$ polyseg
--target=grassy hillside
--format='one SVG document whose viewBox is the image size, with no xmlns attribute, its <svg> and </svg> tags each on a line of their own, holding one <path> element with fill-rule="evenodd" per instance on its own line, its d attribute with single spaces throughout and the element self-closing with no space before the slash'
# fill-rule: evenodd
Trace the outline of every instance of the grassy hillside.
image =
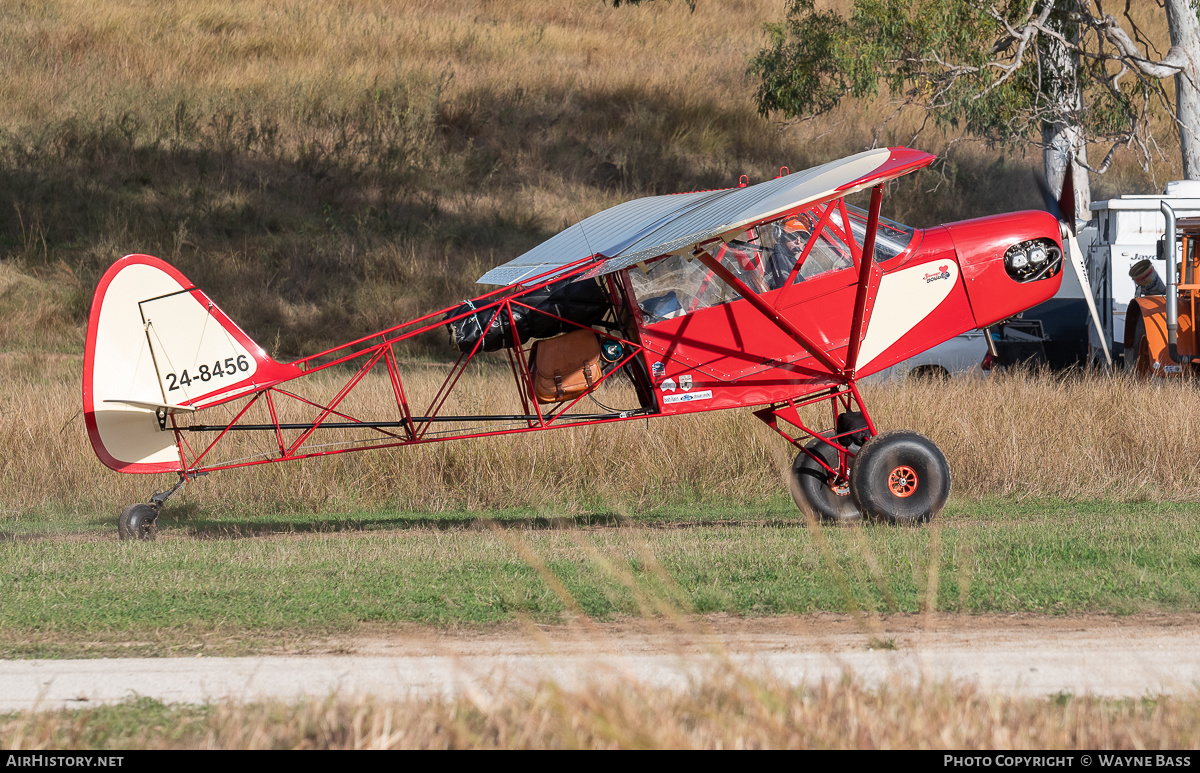
<svg viewBox="0 0 1200 773">
<path fill-rule="evenodd" d="M 208 291 L 262 343 L 283 357 L 301 355 L 476 293 L 473 278 L 598 209 L 641 195 L 732 185 L 743 172 L 755 181 L 861 150 L 873 143 L 875 127 L 892 108 L 850 106 L 826 120 L 788 126 L 756 115 L 745 59 L 763 43 L 761 24 L 784 17 L 783 1 L 701 2 L 693 14 L 682 2 L 614 9 L 600 2 L 299 2 L 208 0 L 148 4 L 95 0 L 0 4 L 0 55 L 6 75 L 0 88 L 0 248 L 0 350 L 80 351 L 92 289 L 103 270 L 121 255 L 142 251 L 169 259 Z M 886 203 L 887 213 L 918 225 L 1039 204 L 1031 176 L 1039 153 L 1007 157 L 972 144 L 954 146 L 950 164 L 900 185 Z M 943 151 L 949 139 L 928 132 L 912 140 L 913 125 L 900 120 L 877 141 Z M 1135 168 L 1111 172 L 1101 185 L 1132 192 L 1156 186 Z M 424 341 L 428 354 L 442 355 L 442 343 Z"/>
<path fill-rule="evenodd" d="M 77 398 L 84 327 L 96 279 L 120 255 L 142 251 L 167 258 L 200 284 L 277 357 L 301 356 L 476 293 L 474 278 L 594 211 L 635 196 L 734 184 L 743 172 L 755 181 L 862 150 L 892 106 L 849 106 L 824 120 L 795 124 L 769 121 L 755 114 L 745 60 L 763 43 L 761 24 L 784 15 L 783 1 L 702 2 L 693 14 L 682 2 L 614 9 L 600 2 L 227 2 L 119 3 L 112 0 L 60 0 L 41 3 L 0 3 L 0 196 L 0 347 L 0 441 L 25 453 L 0 456 L 5 506 L 14 513 L 60 509 L 78 512 L 144 498 L 147 481 L 111 474 L 95 461 L 83 433 Z M 333 509 L 352 503 L 432 510 L 552 505 L 573 513 L 614 502 L 640 509 L 693 498 L 760 502 L 779 495 L 779 471 L 791 461 L 749 416 L 718 414 L 670 424 L 579 434 L 595 456 L 590 468 L 565 459 L 546 466 L 558 440 L 483 443 L 234 475 L 218 487 L 195 487 L 201 506 Z M 916 427 L 943 444 L 956 467 L 956 491 L 973 497 L 998 495 L 1100 498 L 1190 497 L 1195 487 L 1182 454 L 1144 472 L 1146 448 L 1136 427 L 1156 425 L 1138 409 L 1113 409 L 1110 430 L 1092 429 L 1066 469 L 1026 463 L 1013 437 L 1041 438 L 1027 447 L 1057 448 L 1058 401 L 1087 408 L 1130 399 L 1118 386 L 1017 381 L 961 387 L 950 409 L 912 416 L 921 390 L 881 388 L 875 400 L 885 427 Z M 914 123 L 902 116 L 877 141 L 948 152 L 949 162 L 891 187 L 885 212 L 918 225 L 1039 204 L 1032 177 L 1041 155 L 1010 156 L 928 132 L 913 140 Z M 1096 185 L 1146 191 L 1158 185 L 1126 161 Z M 1002 406 L 1045 406 L 1017 429 Z M 415 355 L 441 357 L 449 352 L 441 335 L 419 343 Z M 1173 397 L 1159 391 L 1147 411 L 1170 414 Z M 1086 410 L 1073 426 L 1098 427 Z M 729 437 L 755 439 L 732 453 Z M 503 472 L 536 468 L 531 480 Z"/>
</svg>

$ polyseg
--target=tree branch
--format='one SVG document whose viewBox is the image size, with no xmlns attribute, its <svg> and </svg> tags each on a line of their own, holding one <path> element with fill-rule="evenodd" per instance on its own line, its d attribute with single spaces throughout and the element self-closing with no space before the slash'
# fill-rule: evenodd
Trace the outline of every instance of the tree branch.
<svg viewBox="0 0 1200 773">
<path fill-rule="evenodd" d="M 1106 14 L 1103 18 L 1093 20 L 1093 24 L 1121 53 L 1123 62 L 1128 62 L 1148 76 L 1160 79 L 1168 78 L 1181 73 L 1192 76 L 1194 68 L 1185 50 L 1180 46 L 1172 46 L 1162 60 L 1155 62 L 1144 57 L 1133 40 L 1129 36 L 1112 14 Z"/>
</svg>

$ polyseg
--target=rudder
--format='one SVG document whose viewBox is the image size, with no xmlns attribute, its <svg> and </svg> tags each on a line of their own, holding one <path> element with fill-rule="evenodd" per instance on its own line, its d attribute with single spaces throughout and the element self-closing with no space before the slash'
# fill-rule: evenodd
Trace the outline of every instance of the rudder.
<svg viewBox="0 0 1200 773">
<path fill-rule="evenodd" d="M 275 362 L 178 270 L 161 260 L 147 255 L 128 255 L 112 265 L 98 284 L 90 313 L 85 350 L 83 393 L 85 422 L 95 453 L 106 466 L 123 473 L 181 472 L 183 463 L 167 415 L 194 411 L 299 375 L 296 367 Z"/>
</svg>

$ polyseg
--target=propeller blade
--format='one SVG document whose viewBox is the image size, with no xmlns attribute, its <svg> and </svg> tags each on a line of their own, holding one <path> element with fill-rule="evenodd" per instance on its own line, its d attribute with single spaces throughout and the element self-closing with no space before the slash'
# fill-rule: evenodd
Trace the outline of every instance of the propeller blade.
<svg viewBox="0 0 1200 773">
<path fill-rule="evenodd" d="M 1085 298 L 1092 321 L 1095 326 L 1107 364 L 1112 368 L 1112 360 L 1098 312 L 1094 295 L 1087 274 L 1083 256 L 1078 244 L 1078 240 L 1073 232 L 1063 240 L 1069 253 L 1069 262 L 1074 269 Z"/>
<path fill-rule="evenodd" d="M 1057 203 L 1058 211 L 1057 216 L 1059 220 L 1066 223 L 1072 235 L 1076 235 L 1076 213 L 1074 179 L 1073 167 L 1075 162 L 1069 158 L 1064 174 L 1063 186 Z"/>
<path fill-rule="evenodd" d="M 1033 173 L 1034 180 L 1043 200 L 1044 208 L 1056 218 L 1061 221 L 1063 220 L 1056 198 L 1047 184 L 1043 175 Z"/>
</svg>

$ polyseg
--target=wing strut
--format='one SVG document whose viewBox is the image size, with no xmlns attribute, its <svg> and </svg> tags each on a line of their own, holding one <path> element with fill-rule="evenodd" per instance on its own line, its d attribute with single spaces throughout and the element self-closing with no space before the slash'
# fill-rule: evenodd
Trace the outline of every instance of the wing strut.
<svg viewBox="0 0 1200 773">
<path fill-rule="evenodd" d="M 818 346 L 794 325 L 768 304 L 754 291 L 723 265 L 706 252 L 701 252 L 697 259 L 737 292 L 783 332 L 794 340 L 824 367 L 834 374 L 842 374 L 843 368 L 835 362 Z"/>
<path fill-rule="evenodd" d="M 856 369 L 862 339 L 867 323 L 867 303 L 873 300 L 878 289 L 879 275 L 873 256 L 882 197 L 882 185 L 875 185 L 872 189 L 870 206 L 860 261 L 860 271 L 846 359 L 846 373 L 852 376 Z M 850 233 L 848 222 L 846 233 Z"/>
</svg>

